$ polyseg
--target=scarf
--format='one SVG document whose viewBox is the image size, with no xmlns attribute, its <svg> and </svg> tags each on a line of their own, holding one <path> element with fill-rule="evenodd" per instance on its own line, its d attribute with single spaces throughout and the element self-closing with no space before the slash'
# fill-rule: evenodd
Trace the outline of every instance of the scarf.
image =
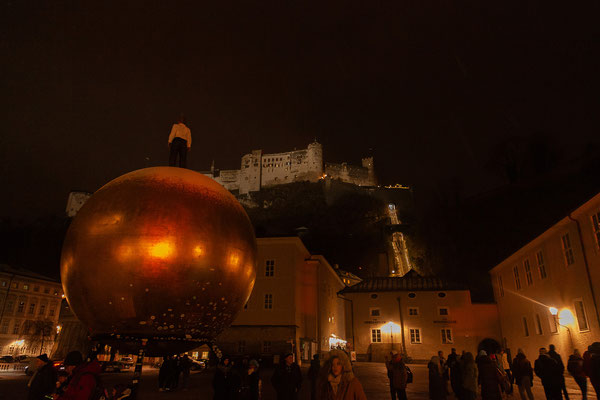
<svg viewBox="0 0 600 400">
<path fill-rule="evenodd" d="M 341 381 L 342 374 L 341 374 L 336 377 L 332 374 L 329 374 L 328 377 L 328 382 L 329 382 L 334 393 L 334 395 L 337 395 L 337 391 L 340 383 Z"/>
</svg>

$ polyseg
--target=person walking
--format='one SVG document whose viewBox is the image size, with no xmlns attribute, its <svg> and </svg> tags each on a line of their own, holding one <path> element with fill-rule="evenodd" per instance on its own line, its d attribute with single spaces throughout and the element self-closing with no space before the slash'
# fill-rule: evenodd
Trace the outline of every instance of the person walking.
<svg viewBox="0 0 600 400">
<path fill-rule="evenodd" d="M 441 365 L 439 356 L 433 356 L 428 364 L 429 376 L 429 398 L 432 400 L 445 400 L 447 395 L 446 386 L 446 382 L 443 376 L 443 369 Z"/>
<path fill-rule="evenodd" d="M 231 370 L 232 366 L 231 366 L 229 358 L 225 357 L 222 361 L 217 367 L 214 374 L 212 382 L 213 391 L 214 395 L 213 400 L 230 400 L 230 390 L 231 376 L 232 372 Z"/>
<path fill-rule="evenodd" d="M 452 348 L 449 356 L 446 362 L 447 367 L 450 373 L 450 384 L 456 398 L 461 398 L 462 380 L 459 358 L 455 348 Z"/>
<path fill-rule="evenodd" d="M 27 400 L 41 400 L 47 398 L 46 396 L 54 393 L 56 388 L 57 374 L 46 354 L 43 354 L 35 358 L 36 370 L 28 384 L 29 390 Z"/>
<path fill-rule="evenodd" d="M 440 365 L 442 374 L 444 381 L 444 385 L 446 393 L 447 394 L 449 394 L 449 388 L 448 390 L 449 382 L 449 375 L 448 366 L 445 358 L 444 357 L 443 351 L 439 350 L 441 351 L 438 351 L 438 357 L 440 361 Z"/>
<path fill-rule="evenodd" d="M 163 358 L 163 361 L 160 367 L 158 377 L 159 387 L 159 391 L 165 391 L 167 388 L 167 382 L 168 370 L 171 356 L 167 356 Z"/>
<path fill-rule="evenodd" d="M 187 390 L 187 389 L 189 382 L 190 373 L 192 365 L 192 361 L 188 356 L 186 353 L 182 358 L 180 362 L 180 371 L 181 369 L 183 379 L 182 384 L 182 388 L 183 390 Z"/>
<path fill-rule="evenodd" d="M 502 368 L 512 386 L 513 382 L 514 384 L 514 378 L 511 371 L 510 360 L 508 354 L 507 354 L 505 349 L 501 349 L 499 356 L 499 360 Z"/>
<path fill-rule="evenodd" d="M 539 348 L 539 356 L 534 365 L 534 372 L 541 380 L 547 400 L 562 400 L 561 387 L 561 379 L 562 373 L 558 364 L 555 360 L 549 357 L 546 348 Z"/>
<path fill-rule="evenodd" d="M 241 378 L 240 393 L 239 400 L 261 400 L 262 383 L 258 371 L 259 367 L 259 363 L 254 359 L 249 361 L 246 371 L 245 369 L 242 374 Z"/>
<path fill-rule="evenodd" d="M 320 367 L 319 354 L 315 354 L 312 359 L 310 365 L 307 375 L 309 379 L 311 387 L 311 400 L 316 400 L 316 388 L 317 382 L 319 375 Z"/>
<path fill-rule="evenodd" d="M 465 352 L 460 361 L 461 378 L 462 378 L 459 400 L 475 400 L 477 396 L 478 378 L 478 370 L 472 352 Z"/>
<path fill-rule="evenodd" d="M 352 366 L 348 357 L 344 351 L 338 350 L 331 350 L 328 354 L 326 359 L 320 371 L 319 379 L 317 385 L 317 400 L 366 400 L 366 396 L 363 389 L 362 385 L 353 373 Z"/>
<path fill-rule="evenodd" d="M 589 346 L 587 351 L 583 354 L 584 364 L 584 373 L 588 376 L 596 394 L 597 398 L 600 398 L 600 342 L 594 342 Z"/>
<path fill-rule="evenodd" d="M 170 149 L 169 162 L 169 166 L 176 166 L 177 157 L 179 157 L 179 168 L 186 168 L 186 164 L 187 152 L 191 150 L 192 137 L 190 129 L 185 124 L 185 119 L 183 114 L 181 114 L 177 123 L 172 126 L 168 141 Z"/>
<path fill-rule="evenodd" d="M 560 377 L 559 379 L 561 387 L 561 390 L 564 395 L 565 400 L 569 400 L 569 398 L 564 377 L 564 372 L 565 368 L 561 356 L 557 353 L 554 345 L 550 343 L 549 347 L 548 356 L 557 362 L 560 370 Z"/>
<path fill-rule="evenodd" d="M 512 364 L 512 374 L 514 381 L 517 385 L 519 390 L 520 396 L 522 400 L 535 400 L 531 389 L 533 380 L 533 369 L 530 362 L 526 357 L 522 350 L 523 349 L 518 349 L 517 355 L 515 357 Z"/>
<path fill-rule="evenodd" d="M 481 396 L 482 400 L 501 400 L 502 398 L 500 386 L 502 382 L 503 377 L 495 361 L 490 358 L 484 350 L 481 350 L 478 359 L 478 379 L 481 386 Z"/>
<path fill-rule="evenodd" d="M 407 372 L 406 366 L 402 360 L 402 356 L 396 349 L 391 352 L 392 359 L 388 361 L 386 356 L 385 364 L 388 372 L 388 376 L 390 379 L 390 391 L 392 400 L 407 400 L 406 391 L 408 373 Z"/>
<path fill-rule="evenodd" d="M 580 388 L 582 395 L 582 400 L 587 400 L 587 378 L 585 372 L 584 373 L 583 358 L 578 349 L 574 349 L 574 353 L 569 357 L 567 365 L 567 369 L 576 382 Z"/>
<path fill-rule="evenodd" d="M 293 353 L 286 353 L 280 364 L 276 367 L 271 380 L 273 386 L 277 394 L 277 400 L 296 400 L 302 383 L 302 375 L 298 364 L 293 361 Z"/>
<path fill-rule="evenodd" d="M 55 400 L 75 400 L 88 399 L 96 388 L 98 375 L 101 371 L 101 367 L 97 360 L 93 360 L 85 364 L 82 355 L 79 351 L 72 351 L 66 355 L 64 362 L 65 369 L 70 376 L 70 380 L 63 393 L 59 396 L 55 396 Z"/>
</svg>

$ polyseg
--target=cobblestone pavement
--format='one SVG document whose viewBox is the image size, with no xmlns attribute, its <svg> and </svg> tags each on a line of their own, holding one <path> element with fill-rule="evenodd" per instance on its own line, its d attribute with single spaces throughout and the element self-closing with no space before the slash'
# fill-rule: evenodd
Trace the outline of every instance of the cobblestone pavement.
<svg viewBox="0 0 600 400">
<path fill-rule="evenodd" d="M 139 400 L 179 399 L 184 400 L 193 399 L 212 400 L 212 389 L 211 385 L 212 371 L 205 371 L 192 373 L 188 390 L 180 390 L 173 392 L 157 392 L 157 370 L 149 368 L 144 370 L 141 384 Z M 362 384 L 369 400 L 390 400 L 388 380 L 384 364 L 380 363 L 356 363 L 354 367 L 355 373 Z M 22 373 L 0 373 L 0 400 L 13 400 L 26 399 L 27 390 L 26 385 L 29 378 Z M 409 400 L 423 400 L 428 399 L 428 377 L 426 365 L 409 365 L 414 374 L 414 382 L 408 385 L 407 396 Z M 275 400 L 275 393 L 270 383 L 272 369 L 267 369 L 261 372 L 263 381 L 263 400 Z M 121 374 L 102 374 L 102 379 L 106 384 L 129 383 L 133 373 L 123 373 Z M 566 379 L 570 400 L 581 400 L 581 395 L 579 389 L 574 380 L 569 377 Z M 535 378 L 533 391 L 535 399 L 540 400 L 545 399 L 539 379 Z M 309 382 L 305 380 L 298 400 L 310 400 Z M 597 400 L 591 384 L 588 383 L 588 389 L 592 392 L 587 396 L 591 400 Z M 517 391 L 514 396 L 508 396 L 505 400 L 521 400 Z M 447 400 L 455 400 L 453 395 L 449 395 Z M 303 369 L 304 375 L 307 369 Z"/>
</svg>

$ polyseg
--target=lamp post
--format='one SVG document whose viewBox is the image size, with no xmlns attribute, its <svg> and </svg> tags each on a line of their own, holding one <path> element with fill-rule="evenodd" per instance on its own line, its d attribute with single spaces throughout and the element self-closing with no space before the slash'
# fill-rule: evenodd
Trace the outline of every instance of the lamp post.
<svg viewBox="0 0 600 400">
<path fill-rule="evenodd" d="M 385 324 L 389 327 L 390 331 L 390 335 L 391 349 L 392 351 L 394 347 L 393 333 L 393 329 L 395 324 L 394 323 L 390 321 L 388 324 Z"/>
</svg>

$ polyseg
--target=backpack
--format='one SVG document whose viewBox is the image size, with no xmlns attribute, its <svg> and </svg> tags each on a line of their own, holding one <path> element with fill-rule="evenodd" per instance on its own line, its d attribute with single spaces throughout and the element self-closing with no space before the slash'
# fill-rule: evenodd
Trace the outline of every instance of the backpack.
<svg viewBox="0 0 600 400">
<path fill-rule="evenodd" d="M 407 382 L 407 384 L 412 383 L 413 383 L 413 374 L 409 367 L 405 365 L 407 376 L 406 384 Z"/>
</svg>

